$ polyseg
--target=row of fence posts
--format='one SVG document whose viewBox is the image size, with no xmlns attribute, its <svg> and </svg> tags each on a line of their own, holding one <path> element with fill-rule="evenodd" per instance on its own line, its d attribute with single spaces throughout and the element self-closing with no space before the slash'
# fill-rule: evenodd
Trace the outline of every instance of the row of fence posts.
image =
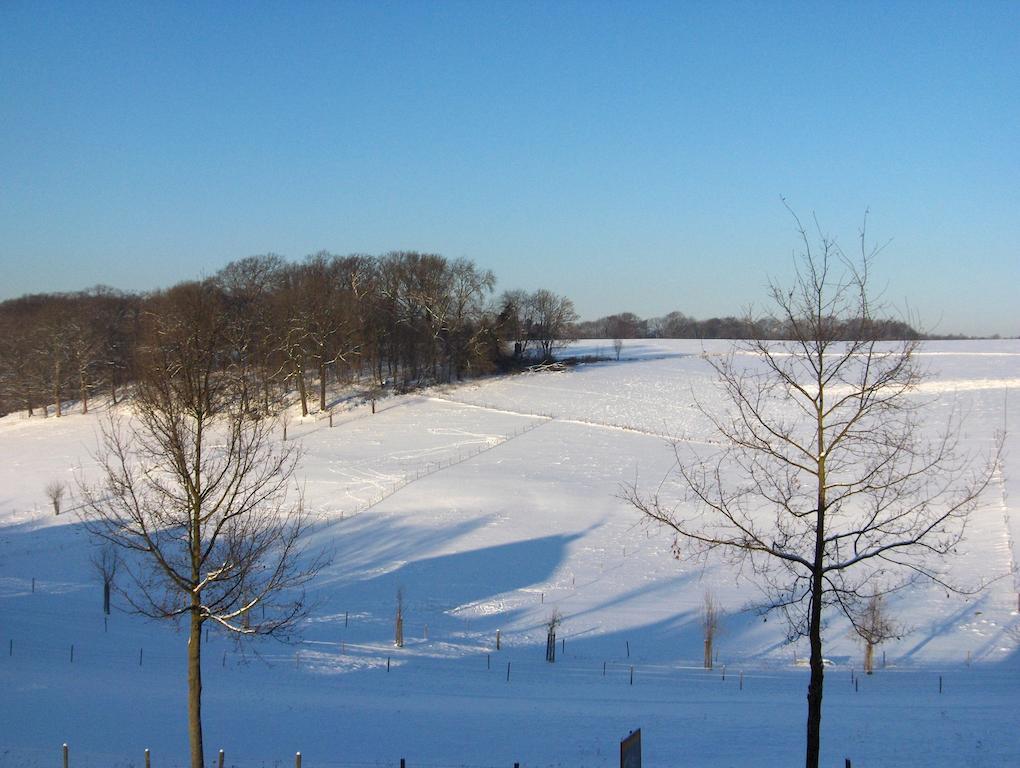
<svg viewBox="0 0 1020 768">
<path fill-rule="evenodd" d="M 63 768 L 69 768 L 70 764 L 70 752 L 68 744 L 65 742 L 62 746 L 62 758 Z M 225 751 L 221 749 L 218 751 L 217 768 L 225 768 Z M 151 755 L 150 750 L 146 748 L 144 751 L 144 762 L 145 768 L 151 768 Z M 295 752 L 295 768 L 302 768 L 302 752 Z M 399 764 L 400 768 L 407 768 L 406 762 L 406 758 L 400 758 Z M 520 768 L 520 762 L 514 762 L 514 768 Z M 849 768 L 849 761 L 847 761 L 847 768 Z"/>
<path fill-rule="evenodd" d="M 556 646 L 556 633 L 550 632 L 547 638 L 546 661 L 555 662 Z M 850 681 L 856 692 L 859 691 L 859 676 L 853 666 L 850 671 Z M 938 676 L 938 692 L 942 695 L 944 688 L 943 674 Z M 496 631 L 496 650 L 501 650 L 501 630 Z M 138 657 L 138 665 L 142 667 L 144 658 L 144 648 L 139 648 Z M 70 663 L 74 664 L 75 646 L 71 643 L 69 658 Z M 9 657 L 13 657 L 13 639 L 9 639 Z M 726 666 L 722 665 L 721 673 L 722 682 L 726 680 Z M 634 666 L 630 666 L 630 684 L 633 685 L 634 675 Z M 487 669 L 491 669 L 491 654 L 486 654 Z M 739 675 L 739 689 L 743 690 L 743 671 Z M 607 672 L 607 662 L 603 662 L 602 676 L 605 677 Z M 227 652 L 223 651 L 222 666 L 226 667 Z M 391 657 L 387 657 L 386 669 L 389 673 L 391 666 Z M 561 638 L 561 653 L 565 652 L 565 638 Z M 510 681 L 510 663 L 507 662 L 507 681 Z M 349 613 L 345 612 L 345 628 L 349 623 Z M 626 641 L 627 658 L 630 657 L 629 641 Z M 402 616 L 397 631 L 402 634 Z M 341 642 L 341 653 L 345 652 L 345 643 Z M 885 668 L 885 654 L 883 653 L 882 667 Z M 970 657 L 969 651 L 967 659 L 969 667 Z M 426 625 L 425 633 L 427 637 L 428 630 Z"/>
<path fill-rule="evenodd" d="M 62 744 L 62 756 L 63 768 L 69 768 L 70 762 L 70 753 L 68 743 Z M 221 749 L 218 751 L 217 768 L 224 768 L 225 764 L 225 751 Z M 147 747 L 144 751 L 144 762 L 145 768 L 151 768 L 151 752 Z M 302 768 L 302 755 L 300 751 L 295 754 L 295 768 Z M 401 758 L 401 768 L 405 768 L 405 760 Z"/>
</svg>

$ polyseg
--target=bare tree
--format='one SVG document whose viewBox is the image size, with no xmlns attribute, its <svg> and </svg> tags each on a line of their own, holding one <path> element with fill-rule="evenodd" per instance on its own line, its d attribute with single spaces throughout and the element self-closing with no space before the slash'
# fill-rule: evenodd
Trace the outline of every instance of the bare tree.
<svg viewBox="0 0 1020 768">
<path fill-rule="evenodd" d="M 865 644 L 864 671 L 869 675 L 873 674 L 874 664 L 874 652 L 876 645 L 896 635 L 896 629 L 886 614 L 883 594 L 877 592 L 869 598 L 859 619 L 855 624 L 855 631 Z"/>
<path fill-rule="evenodd" d="M 52 480 L 45 487 L 45 492 L 47 497 L 51 503 L 55 515 L 59 515 L 61 511 L 61 507 L 62 501 L 67 489 L 64 482 L 57 480 Z"/>
<path fill-rule="evenodd" d="M 616 360 L 619 362 L 623 346 L 623 342 L 621 338 L 613 338 L 613 347 L 615 355 Z"/>
<path fill-rule="evenodd" d="M 718 631 L 720 615 L 718 606 L 711 592 L 706 590 L 703 600 L 702 613 L 702 624 L 704 640 L 704 669 L 713 669 L 713 649 L 714 641 Z"/>
<path fill-rule="evenodd" d="M 131 554 L 123 564 L 129 585 L 123 592 L 133 609 L 151 618 L 188 621 L 188 712 L 192 768 L 204 765 L 201 712 L 201 650 L 203 625 L 208 621 L 237 636 L 288 634 L 307 611 L 301 588 L 322 565 L 322 559 L 304 555 L 299 542 L 309 523 L 299 503 L 291 503 L 286 496 L 298 454 L 271 440 L 271 421 L 249 419 L 241 407 L 234 380 L 219 368 L 231 355 L 221 347 L 224 321 L 217 292 L 209 283 L 177 287 L 159 301 L 146 338 L 146 350 L 131 423 L 110 420 L 103 430 L 99 459 L 103 472 L 99 486 L 82 486 L 84 520 L 91 533 Z M 252 609 L 262 607 L 257 621 Z"/>
<path fill-rule="evenodd" d="M 562 616 L 558 609 L 554 609 L 546 623 L 547 633 L 547 639 L 546 658 L 547 662 L 554 663 L 556 656 L 556 631 L 558 627 L 562 622 Z"/>
<path fill-rule="evenodd" d="M 572 327 L 578 316 L 570 299 L 556 294 L 545 289 L 539 289 L 531 295 L 530 300 L 533 311 L 533 322 L 530 335 L 537 341 L 542 353 L 543 359 L 551 359 L 556 351 L 572 339 Z"/>
<path fill-rule="evenodd" d="M 523 359 L 527 354 L 527 347 L 530 341 L 530 335 L 529 331 L 533 321 L 530 295 L 521 288 L 509 291 L 505 291 L 499 299 L 500 315 L 500 323 L 507 338 L 513 342 L 513 359 L 518 360 Z"/>
<path fill-rule="evenodd" d="M 965 522 L 991 478 L 992 464 L 978 466 L 957 449 L 954 423 L 930 440 L 920 426 L 926 403 L 914 391 L 922 376 L 915 362 L 916 341 L 882 342 L 876 339 L 875 307 L 869 292 L 869 268 L 879 249 L 867 247 L 862 228 L 860 259 L 849 259 L 835 241 L 818 231 L 818 247 L 797 219 L 803 249 L 791 288 L 772 282 L 770 296 L 787 331 L 785 342 L 756 338 L 736 345 L 742 354 L 711 360 L 727 405 L 720 409 L 700 408 L 713 425 L 723 448 L 712 457 L 689 461 L 676 443 L 676 474 L 683 497 L 679 504 L 629 487 L 624 494 L 650 520 L 672 529 L 677 557 L 719 555 L 753 572 L 766 597 L 761 609 L 783 613 L 793 636 L 807 636 L 810 646 L 806 756 L 807 768 L 818 766 L 823 692 L 823 618 L 827 608 L 843 613 L 857 629 L 872 597 L 923 576 L 949 588 L 943 562 L 962 538 Z"/>
<path fill-rule="evenodd" d="M 92 563 L 103 583 L 103 610 L 105 615 L 109 615 L 111 611 L 111 593 L 120 563 L 120 548 L 106 541 L 92 559 Z"/>
<path fill-rule="evenodd" d="M 395 631 L 394 639 L 396 647 L 402 648 L 404 644 L 404 596 L 402 587 L 397 590 L 396 598 Z"/>
</svg>

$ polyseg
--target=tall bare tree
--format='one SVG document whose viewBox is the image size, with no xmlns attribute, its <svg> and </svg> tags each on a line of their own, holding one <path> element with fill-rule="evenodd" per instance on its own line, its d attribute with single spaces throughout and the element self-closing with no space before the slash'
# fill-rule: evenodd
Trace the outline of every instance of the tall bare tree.
<svg viewBox="0 0 1020 768">
<path fill-rule="evenodd" d="M 235 378 L 222 370 L 232 355 L 223 345 L 227 330 L 221 292 L 211 283 L 181 285 L 153 302 L 134 402 L 134 418 L 129 422 L 110 421 L 103 431 L 100 456 L 103 475 L 99 486 L 82 486 L 85 522 L 93 534 L 131 554 L 122 565 L 128 584 L 121 591 L 135 610 L 149 617 L 188 622 L 188 718 L 192 768 L 204 765 L 201 710 L 202 694 L 201 655 L 203 625 L 208 622 L 236 635 L 272 635 L 288 632 L 306 611 L 301 588 L 321 565 L 321 559 L 302 554 L 300 540 L 308 525 L 300 505 L 288 502 L 287 491 L 297 457 L 291 449 L 274 447 L 269 419 L 250 419 L 241 406 Z"/>
<path fill-rule="evenodd" d="M 879 342 L 875 310 L 869 291 L 869 268 L 879 249 L 867 247 L 862 228 L 860 258 L 848 258 L 835 241 L 820 232 L 814 239 L 794 216 L 803 248 L 791 288 L 773 282 L 769 293 L 788 342 L 755 338 L 737 345 L 741 354 L 711 361 L 724 397 L 725 407 L 701 409 L 713 425 L 723 447 L 713 458 L 688 461 L 677 443 L 675 471 L 683 497 L 679 503 L 630 488 L 624 493 L 642 514 L 673 531 L 677 557 L 719 555 L 754 572 L 765 595 L 763 610 L 783 612 L 793 636 L 807 636 L 810 647 L 810 678 L 807 695 L 806 766 L 816 768 L 819 760 L 823 687 L 823 618 L 828 608 L 842 613 L 859 628 L 872 598 L 922 576 L 951 588 L 943 564 L 963 536 L 965 522 L 991 478 L 991 463 L 978 465 L 958 450 L 954 423 L 930 440 L 922 427 L 925 401 L 913 392 L 922 377 L 915 361 L 917 341 Z"/>
<path fill-rule="evenodd" d="M 261 400 L 261 409 L 264 414 L 271 413 L 275 404 L 272 382 L 273 362 L 277 350 L 274 332 L 272 296 L 279 292 L 285 264 L 281 256 L 271 253 L 244 258 L 230 263 L 217 274 L 216 279 L 225 292 L 229 306 L 231 345 L 236 351 L 235 366 L 243 384 L 242 398 L 250 409 L 254 409 L 256 399 Z M 261 396 L 255 395 L 256 388 Z"/>
<path fill-rule="evenodd" d="M 530 299 L 533 310 L 533 322 L 530 335 L 537 341 L 544 359 L 550 359 L 556 350 L 572 339 L 572 325 L 578 318 L 572 301 L 568 298 L 541 288 L 532 294 Z"/>
</svg>

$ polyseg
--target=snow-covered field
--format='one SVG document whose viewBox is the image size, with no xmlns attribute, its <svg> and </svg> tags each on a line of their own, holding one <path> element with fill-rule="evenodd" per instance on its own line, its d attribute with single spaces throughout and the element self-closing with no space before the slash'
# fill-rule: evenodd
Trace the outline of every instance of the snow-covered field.
<svg viewBox="0 0 1020 768">
<path fill-rule="evenodd" d="M 700 445 L 713 438 L 693 404 L 717 398 L 703 354 L 724 353 L 727 343 L 626 341 L 620 361 L 476 382 L 382 401 L 376 415 L 361 407 L 328 422 L 314 417 L 292 422 L 289 432 L 305 451 L 298 475 L 317 522 L 313 543 L 333 550 L 333 564 L 312 587 L 318 606 L 299 644 L 262 643 L 241 651 L 214 631 L 204 649 L 207 758 L 224 747 L 228 766 L 290 765 L 299 749 L 305 766 L 395 765 L 405 756 L 408 766 L 616 765 L 620 739 L 640 726 L 649 766 L 783 766 L 802 763 L 807 647 L 786 642 L 783 624 L 744 609 L 759 596 L 754 583 L 715 564 L 696 569 L 671 559 L 668 536 L 646 527 L 619 496 L 622 484 L 656 485 L 673 463 L 667 435 Z M 826 632 L 827 677 L 822 748 L 826 765 L 940 765 L 1011 766 L 1020 763 L 1020 625 L 1016 560 L 1020 553 L 1020 341 L 927 343 L 920 357 L 931 373 L 919 396 L 932 398 L 930 427 L 937 429 L 954 409 L 964 416 L 962 442 L 969 451 L 988 451 L 996 430 L 1007 429 L 1005 460 L 951 568 L 959 582 L 992 581 L 986 590 L 969 598 L 922 585 L 899 595 L 890 606 L 906 635 L 879 648 L 886 665 L 870 678 L 858 675 L 862 650 L 844 622 L 833 620 Z M 0 426 L 0 766 L 55 766 L 67 741 L 73 766 L 139 766 L 146 746 L 159 767 L 186 763 L 185 634 L 117 610 L 104 624 L 99 580 L 89 562 L 91 547 L 73 513 L 54 517 L 43 492 L 47 482 L 90 473 L 100 414 L 73 413 L 61 419 L 9 415 Z M 701 670 L 700 605 L 709 587 L 724 611 L 716 669 Z M 564 614 L 557 664 L 545 663 L 545 624 L 554 609 Z M 397 588 L 406 596 L 405 648 L 391 645 Z M 610 354 L 609 341 L 575 350 Z"/>
</svg>

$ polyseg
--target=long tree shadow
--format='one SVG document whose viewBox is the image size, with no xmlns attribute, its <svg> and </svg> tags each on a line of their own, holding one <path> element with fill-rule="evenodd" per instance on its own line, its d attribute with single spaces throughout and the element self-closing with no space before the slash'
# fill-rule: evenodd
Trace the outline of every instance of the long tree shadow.
<svg viewBox="0 0 1020 768">
<path fill-rule="evenodd" d="M 415 554 L 467 534 L 487 523 L 485 517 L 446 528 L 420 530 L 408 525 L 392 526 L 384 531 L 372 525 L 337 539 L 336 566 L 318 580 L 313 598 L 319 599 L 319 616 L 310 620 L 307 635 L 310 640 L 335 639 L 344 629 L 350 642 L 383 643 L 392 641 L 398 589 L 402 593 L 409 634 L 424 635 L 424 621 L 432 621 L 434 637 L 457 637 L 468 629 L 485 634 L 508 622 L 515 611 L 503 610 L 499 598 L 548 581 L 564 561 L 569 547 L 582 534 L 563 534 L 479 548 L 435 557 L 414 558 Z M 373 562 L 376 568 L 365 568 Z"/>
</svg>

